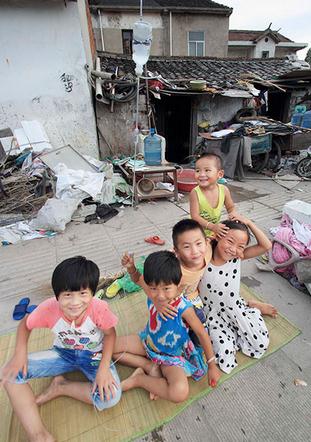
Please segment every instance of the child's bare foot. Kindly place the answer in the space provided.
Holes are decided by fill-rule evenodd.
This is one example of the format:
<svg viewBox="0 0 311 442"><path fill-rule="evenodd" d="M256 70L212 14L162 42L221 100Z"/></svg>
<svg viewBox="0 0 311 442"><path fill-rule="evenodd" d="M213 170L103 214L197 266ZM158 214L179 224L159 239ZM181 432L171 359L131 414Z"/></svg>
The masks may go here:
<svg viewBox="0 0 311 442"><path fill-rule="evenodd" d="M121 382L121 387L123 392L127 391L133 388L135 388L135 378L139 375L145 374L144 370L141 368L137 368L129 377Z"/></svg>
<svg viewBox="0 0 311 442"><path fill-rule="evenodd" d="M46 431L40 433L35 435L35 436L30 438L30 442L56 442L56 440L51 434Z"/></svg>
<svg viewBox="0 0 311 442"><path fill-rule="evenodd" d="M151 369L149 370L148 374L153 377L161 378L162 377L162 373L160 368L159 365L152 363ZM150 392L150 400L157 400L158 398L158 396Z"/></svg>
<svg viewBox="0 0 311 442"><path fill-rule="evenodd" d="M271 304L265 303L259 301L251 300L252 301L248 301L248 306L252 308L253 307L259 309L262 315L265 315L270 316L274 318L276 318L278 313L277 309Z"/></svg>
<svg viewBox="0 0 311 442"><path fill-rule="evenodd" d="M62 376L56 376L46 390L45 390L40 394L36 397L36 404L38 405L42 405L51 400L61 395L61 387L67 383L69 382Z"/></svg>

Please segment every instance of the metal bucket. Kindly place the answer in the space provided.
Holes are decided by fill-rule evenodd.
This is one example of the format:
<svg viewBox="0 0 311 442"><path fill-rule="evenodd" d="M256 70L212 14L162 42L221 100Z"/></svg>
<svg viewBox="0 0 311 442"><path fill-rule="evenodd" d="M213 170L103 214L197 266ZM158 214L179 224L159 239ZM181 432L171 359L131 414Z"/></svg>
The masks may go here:
<svg viewBox="0 0 311 442"><path fill-rule="evenodd" d="M145 178L141 178L137 183L137 188L138 192L142 195L148 195L148 194L152 193L155 188L155 184L154 183L151 179L147 178L143 177Z"/></svg>

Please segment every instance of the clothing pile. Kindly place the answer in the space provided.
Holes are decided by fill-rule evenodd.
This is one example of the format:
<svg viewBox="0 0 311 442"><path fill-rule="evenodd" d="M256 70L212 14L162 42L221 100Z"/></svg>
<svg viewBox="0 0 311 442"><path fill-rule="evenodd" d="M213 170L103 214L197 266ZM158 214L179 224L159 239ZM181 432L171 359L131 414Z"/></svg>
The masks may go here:
<svg viewBox="0 0 311 442"><path fill-rule="evenodd" d="M283 214L280 225L277 227L270 230L274 238L272 250L272 260L279 266L275 270L287 279L297 288L301 288L301 277L298 273L298 268L297 263L304 261L304 263L309 265L311 270L311 224L304 224L291 217L287 214ZM285 264L280 268L279 264ZM287 244L289 248L286 247Z"/></svg>

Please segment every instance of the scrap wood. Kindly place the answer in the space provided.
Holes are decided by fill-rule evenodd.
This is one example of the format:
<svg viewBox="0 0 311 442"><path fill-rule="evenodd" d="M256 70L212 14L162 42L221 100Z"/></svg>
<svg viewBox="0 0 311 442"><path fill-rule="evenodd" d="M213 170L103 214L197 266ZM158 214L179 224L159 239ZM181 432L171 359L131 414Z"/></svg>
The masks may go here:
<svg viewBox="0 0 311 442"><path fill-rule="evenodd" d="M51 194L40 196L35 196L35 189L38 184L38 178L30 177L20 172L18 172L13 175L6 178L2 178L2 182L3 188L6 194L6 197L1 197L0 202L0 213L13 213L17 212L29 215L34 215L40 209Z"/></svg>
<svg viewBox="0 0 311 442"><path fill-rule="evenodd" d="M126 272L125 269L123 269L115 273L110 273L100 278L97 290L103 289L107 287L113 282L117 279L118 279L124 276Z"/></svg>
<svg viewBox="0 0 311 442"><path fill-rule="evenodd" d="M266 84L274 87L279 90L283 92L285 92L287 91L276 84L268 80L266 80L256 74L255 74L251 72L247 72L247 73L241 75L240 77L246 79L251 79L266 83Z"/></svg>

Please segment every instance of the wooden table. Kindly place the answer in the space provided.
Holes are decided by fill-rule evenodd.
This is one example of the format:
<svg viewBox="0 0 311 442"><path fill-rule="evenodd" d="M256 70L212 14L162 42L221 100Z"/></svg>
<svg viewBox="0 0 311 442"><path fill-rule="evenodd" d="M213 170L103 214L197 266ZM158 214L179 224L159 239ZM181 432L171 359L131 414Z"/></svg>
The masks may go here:
<svg viewBox="0 0 311 442"><path fill-rule="evenodd" d="M135 183L133 187L134 198L135 206L142 200L149 200L157 198L169 198L174 197L175 201L178 201L177 173L175 165L166 164L159 166L146 166L138 168L135 172L135 180L133 180ZM168 174L173 174L174 191L170 191L161 189L156 189L151 192L147 194L141 194L137 186L137 175L144 177L146 177L153 174L162 174L163 178L163 182L172 181L168 179ZM134 174L134 169L131 167L127 168ZM124 171L124 165L120 168Z"/></svg>

